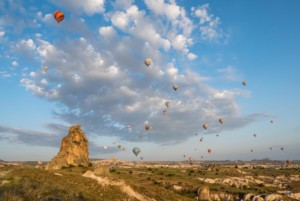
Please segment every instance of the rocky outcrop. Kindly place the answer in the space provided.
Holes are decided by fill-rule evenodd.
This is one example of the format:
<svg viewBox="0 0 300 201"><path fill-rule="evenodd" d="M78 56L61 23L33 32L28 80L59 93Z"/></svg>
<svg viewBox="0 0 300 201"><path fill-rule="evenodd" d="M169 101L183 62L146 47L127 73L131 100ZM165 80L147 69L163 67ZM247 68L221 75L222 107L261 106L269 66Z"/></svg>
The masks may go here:
<svg viewBox="0 0 300 201"><path fill-rule="evenodd" d="M198 201L211 201L210 197L209 188L206 186L202 186L204 187L200 187L198 190Z"/></svg>
<svg viewBox="0 0 300 201"><path fill-rule="evenodd" d="M101 166L94 169L94 174L98 176L99 175L103 175L101 176L105 175L109 175L110 174L110 170L109 167L104 165L105 166Z"/></svg>
<svg viewBox="0 0 300 201"><path fill-rule="evenodd" d="M51 161L46 167L46 169L61 169L62 167L79 166L88 166L89 164L88 139L87 141L87 139L84 132L82 130L80 126L81 125L76 125L70 127L68 135L63 138L61 144L60 150L58 153Z"/></svg>

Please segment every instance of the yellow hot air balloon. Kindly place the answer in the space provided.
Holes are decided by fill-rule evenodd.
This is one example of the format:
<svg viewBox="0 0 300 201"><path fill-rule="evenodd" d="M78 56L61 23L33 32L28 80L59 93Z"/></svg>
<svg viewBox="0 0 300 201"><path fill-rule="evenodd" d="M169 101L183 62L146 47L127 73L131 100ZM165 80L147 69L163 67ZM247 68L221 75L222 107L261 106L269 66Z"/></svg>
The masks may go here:
<svg viewBox="0 0 300 201"><path fill-rule="evenodd" d="M203 124L203 128L206 129L208 128L208 124Z"/></svg>
<svg viewBox="0 0 300 201"><path fill-rule="evenodd" d="M149 67L150 66L152 62L150 58L147 58L144 62L147 67Z"/></svg>

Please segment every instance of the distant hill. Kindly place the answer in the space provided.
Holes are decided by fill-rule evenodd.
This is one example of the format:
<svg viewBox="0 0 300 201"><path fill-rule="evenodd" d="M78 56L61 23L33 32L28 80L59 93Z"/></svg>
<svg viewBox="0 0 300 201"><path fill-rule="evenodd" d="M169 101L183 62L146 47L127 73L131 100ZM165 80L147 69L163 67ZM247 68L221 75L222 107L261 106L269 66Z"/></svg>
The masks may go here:
<svg viewBox="0 0 300 201"><path fill-rule="evenodd" d="M0 162L6 162L4 160L0 159Z"/></svg>

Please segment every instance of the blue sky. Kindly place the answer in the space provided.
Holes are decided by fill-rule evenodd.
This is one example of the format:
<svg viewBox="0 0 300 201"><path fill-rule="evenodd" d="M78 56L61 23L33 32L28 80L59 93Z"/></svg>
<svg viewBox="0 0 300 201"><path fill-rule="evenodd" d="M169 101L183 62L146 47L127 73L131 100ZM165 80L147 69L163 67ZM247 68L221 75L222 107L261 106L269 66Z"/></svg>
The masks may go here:
<svg viewBox="0 0 300 201"><path fill-rule="evenodd" d="M0 2L0 105L1 109L0 124L0 160L50 160L58 152L61 139L67 134L69 126L80 123L88 138L90 145L90 158L109 158L113 156L125 160L139 160L140 155L146 160L186 160L182 155L191 156L198 161L203 156L204 160L248 160L268 157L273 159L286 160L300 159L300 139L299 108L300 96L297 83L300 73L300 14L298 10L300 2L296 0L286 1L281 0L273 1L220 1L146 0L142 1L126 0L115 1L95 0L79 1L63 0L59 2L46 1L42 4L37 1L31 0L24 2L13 0L5 0ZM65 19L58 24L52 16L57 9L65 13ZM133 147L139 147L142 151L137 158L132 152ZM148 68L144 63L145 58L151 58L152 63ZM148 133L143 127L149 123L153 129ZM173 83L179 86L177 92L172 89ZM218 118L225 118L222 125L218 122ZM165 105L166 101L172 102L168 109ZM119 143L126 150L118 150ZM207 130L203 129L202 124L208 124ZM212 148L212 154L207 153L208 148ZM50 67L47 71L42 70L44 66ZM128 130L125 125L131 125L132 129ZM241 81L247 81L247 85L243 86ZM162 114L166 108L167 115Z"/></svg>

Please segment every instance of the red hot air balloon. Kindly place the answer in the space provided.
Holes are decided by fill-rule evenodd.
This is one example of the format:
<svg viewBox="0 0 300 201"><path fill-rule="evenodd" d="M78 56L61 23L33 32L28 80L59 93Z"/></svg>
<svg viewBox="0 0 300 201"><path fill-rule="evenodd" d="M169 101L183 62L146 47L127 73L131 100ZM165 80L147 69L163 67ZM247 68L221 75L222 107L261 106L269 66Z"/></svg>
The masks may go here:
<svg viewBox="0 0 300 201"><path fill-rule="evenodd" d="M61 11L56 11L53 16L54 16L54 17L58 24L59 23L64 19L64 13Z"/></svg>
<svg viewBox="0 0 300 201"><path fill-rule="evenodd" d="M211 149L208 149L208 150L209 155L212 151Z"/></svg>

